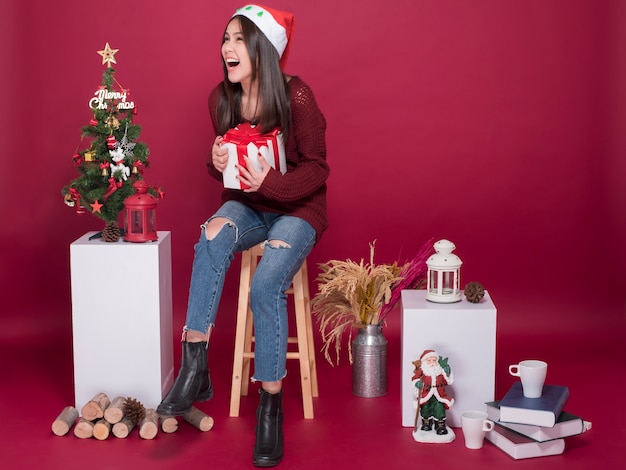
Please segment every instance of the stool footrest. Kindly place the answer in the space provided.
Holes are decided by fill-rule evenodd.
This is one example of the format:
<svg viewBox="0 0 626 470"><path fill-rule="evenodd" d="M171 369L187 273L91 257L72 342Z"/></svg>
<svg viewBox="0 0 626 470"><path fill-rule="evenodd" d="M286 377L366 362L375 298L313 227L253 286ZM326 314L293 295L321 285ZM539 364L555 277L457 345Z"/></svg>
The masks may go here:
<svg viewBox="0 0 626 470"><path fill-rule="evenodd" d="M298 338L296 337L288 337L288 344L297 344L298 342ZM255 336L252 336L251 339L251 343L254 343L255 341Z"/></svg>

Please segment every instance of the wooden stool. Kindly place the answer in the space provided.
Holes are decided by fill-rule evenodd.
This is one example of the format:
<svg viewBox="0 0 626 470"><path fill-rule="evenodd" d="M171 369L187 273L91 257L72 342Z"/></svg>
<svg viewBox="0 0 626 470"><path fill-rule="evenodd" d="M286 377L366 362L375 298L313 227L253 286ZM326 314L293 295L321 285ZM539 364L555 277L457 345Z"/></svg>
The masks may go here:
<svg viewBox="0 0 626 470"><path fill-rule="evenodd" d="M230 417L239 416L240 402L240 396L248 394L248 385L250 377L250 360L254 358L254 352L252 346L254 341L253 330L253 318L249 300L251 282L258 263L258 258L263 255L264 242L242 252L240 280L235 342L230 411ZM287 351L287 359L298 359L300 363L300 373L304 414L305 419L314 419L312 398L318 396L318 389L315 358L315 354L308 282L306 259L294 277L291 287L285 293L293 295L297 336L288 338L288 344L297 344L297 351Z"/></svg>

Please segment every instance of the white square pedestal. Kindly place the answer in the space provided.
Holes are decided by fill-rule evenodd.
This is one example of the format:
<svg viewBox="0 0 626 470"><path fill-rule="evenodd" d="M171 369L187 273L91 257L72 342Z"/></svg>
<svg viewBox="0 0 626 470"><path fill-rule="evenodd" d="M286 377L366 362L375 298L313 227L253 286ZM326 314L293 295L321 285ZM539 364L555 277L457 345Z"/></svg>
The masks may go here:
<svg viewBox="0 0 626 470"><path fill-rule="evenodd" d="M105 392L112 401L118 395L137 399L147 408L156 408L173 381L171 242L170 232L158 231L158 241L142 243L105 242L101 239L88 240L95 232L89 232L70 245L75 404L79 411L96 393Z"/></svg>
<svg viewBox="0 0 626 470"><path fill-rule="evenodd" d="M454 376L454 383L446 388L447 394L455 399L453 406L447 412L447 424L452 427L461 427L461 412L472 410L485 410L485 402L494 400L495 388L496 326L497 311L487 291L481 302L476 304L469 302L464 298L460 302L444 304L426 301L426 290L403 290L402 295L402 374L401 378L402 412L402 426L414 427L416 409L414 407L412 378L414 366L412 362L418 359L424 350L433 349L442 356L449 358L449 364Z"/></svg>

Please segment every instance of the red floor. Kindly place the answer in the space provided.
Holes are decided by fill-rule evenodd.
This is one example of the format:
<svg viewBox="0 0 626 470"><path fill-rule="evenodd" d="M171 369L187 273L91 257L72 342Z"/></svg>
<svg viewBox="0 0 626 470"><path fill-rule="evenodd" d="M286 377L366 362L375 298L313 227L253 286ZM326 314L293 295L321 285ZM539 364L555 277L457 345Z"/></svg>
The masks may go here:
<svg viewBox="0 0 626 470"><path fill-rule="evenodd" d="M412 469L426 466L441 469L469 468L496 469L506 468L577 469L621 467L626 431L622 423L626 409L621 392L626 384L625 364L626 318L623 298L601 304L572 300L565 305L560 301L519 300L512 294L491 292L498 311L497 398L505 392L514 380L506 372L507 365L531 356L543 358L550 363L548 381L570 386L570 398L565 409L593 422L593 429L583 435L566 439L565 455L515 461L487 442L480 451L465 450L459 428L456 441L450 444L419 444L412 440L410 429L400 426L400 337L399 314L392 317L384 333L389 341L388 395L373 399L356 398L351 392L351 368L345 362L335 369L318 356L320 397L315 400L315 420L303 420L294 360L285 383L285 457L279 469L385 468ZM51 423L64 407L73 403L71 331L59 338L45 337L31 343L0 344L1 369L0 380L0 423L1 467L9 469L109 469L130 468L169 469L189 464L197 468L229 469L252 468L251 460L256 394L242 400L241 418L228 418L233 326L222 314L220 334L213 338L210 361L216 392L215 399L198 406L215 419L214 429L204 434L183 422L175 434L160 434L153 440L142 440L135 431L126 439L110 438L104 441L78 439L72 434L57 438L50 430ZM64 324L69 324L68 314L60 314Z"/></svg>

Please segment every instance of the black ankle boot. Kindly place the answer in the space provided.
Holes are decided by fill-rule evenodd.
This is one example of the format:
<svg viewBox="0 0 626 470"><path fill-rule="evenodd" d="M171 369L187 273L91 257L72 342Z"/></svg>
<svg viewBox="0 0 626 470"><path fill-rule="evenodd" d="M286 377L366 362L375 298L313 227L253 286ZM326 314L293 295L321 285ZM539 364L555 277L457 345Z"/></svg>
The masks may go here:
<svg viewBox="0 0 626 470"><path fill-rule="evenodd" d="M209 376L208 361L208 342L190 342L182 341L182 351L181 366L177 377L168 393L157 408L157 413L162 415L177 416L183 415L191 409L192 404L196 401L205 401L213 397L213 391L211 381Z"/></svg>
<svg viewBox="0 0 626 470"><path fill-rule="evenodd" d="M283 419L282 402L282 391L276 394L271 394L262 389L260 391L260 402L256 412L257 416L256 439L253 456L253 464L258 467L272 467L280 463L283 456L283 436L282 423Z"/></svg>

